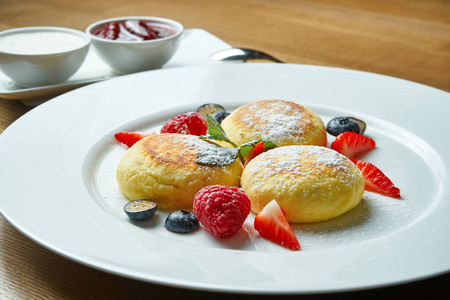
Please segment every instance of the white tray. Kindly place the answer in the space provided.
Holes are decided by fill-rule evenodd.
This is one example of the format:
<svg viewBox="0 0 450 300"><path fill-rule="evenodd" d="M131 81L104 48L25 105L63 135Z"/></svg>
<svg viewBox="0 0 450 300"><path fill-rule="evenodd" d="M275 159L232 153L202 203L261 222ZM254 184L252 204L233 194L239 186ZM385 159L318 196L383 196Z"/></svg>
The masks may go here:
<svg viewBox="0 0 450 300"><path fill-rule="evenodd" d="M0 71L0 98L22 101L25 105L35 106L52 98L55 96L88 84L120 76L119 74L114 73L112 69L100 59L95 50L91 46L85 61L76 74L75 74L64 83L46 86L29 88L23 88L18 86L9 78ZM220 50L231 47L228 44L206 31L201 29L186 29L182 36L179 48L173 57L163 68L168 68L189 66L196 65L204 65L217 63L209 59L209 55Z"/></svg>

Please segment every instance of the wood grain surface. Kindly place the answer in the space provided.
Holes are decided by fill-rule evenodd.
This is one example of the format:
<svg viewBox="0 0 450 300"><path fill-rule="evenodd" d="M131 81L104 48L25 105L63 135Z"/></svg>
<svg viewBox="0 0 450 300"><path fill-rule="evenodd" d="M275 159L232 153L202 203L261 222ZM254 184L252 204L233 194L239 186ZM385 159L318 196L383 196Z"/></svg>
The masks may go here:
<svg viewBox="0 0 450 300"><path fill-rule="evenodd" d="M269 53L288 63L295 63L339 67L378 73L413 81L450 92L450 1L446 0L366 0L309 0L186 0L127 0L0 0L0 31L21 26L60 26L83 30L91 23L109 17L140 15L167 17L177 20L187 28L203 28L233 46L259 49ZM108 274L74 262L52 252L27 238L0 216L0 299L238 299L401 299L412 298L443 299L450 295L450 275L444 275L391 287L334 294L306 295L301 297L293 295L279 296L234 295L188 290L150 284ZM17 100L0 99L0 133L16 120L31 109Z"/></svg>

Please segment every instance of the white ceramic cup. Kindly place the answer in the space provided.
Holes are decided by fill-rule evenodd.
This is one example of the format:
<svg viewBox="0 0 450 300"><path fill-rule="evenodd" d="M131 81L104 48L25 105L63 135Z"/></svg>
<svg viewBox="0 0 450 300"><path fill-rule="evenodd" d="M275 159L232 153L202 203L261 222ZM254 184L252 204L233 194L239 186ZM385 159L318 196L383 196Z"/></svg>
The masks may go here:
<svg viewBox="0 0 450 300"><path fill-rule="evenodd" d="M178 48L181 36L184 30L183 25L176 21L164 18L140 16L123 17L107 19L96 22L92 24L86 29L86 33L90 36L92 44L100 57L116 72L120 74L126 74L161 68L166 63L170 60ZM93 35L96 30L112 22L122 22L128 20L140 20L147 21L169 27L173 29L175 33L167 37L141 41L134 41L112 40L107 39Z"/></svg>
<svg viewBox="0 0 450 300"><path fill-rule="evenodd" d="M31 87L51 85L62 83L72 76L81 66L85 59L89 49L90 43L90 39L85 33L73 29L58 27L37 26L35 27L24 27L7 30L0 32L0 70L18 85L24 87Z"/></svg>

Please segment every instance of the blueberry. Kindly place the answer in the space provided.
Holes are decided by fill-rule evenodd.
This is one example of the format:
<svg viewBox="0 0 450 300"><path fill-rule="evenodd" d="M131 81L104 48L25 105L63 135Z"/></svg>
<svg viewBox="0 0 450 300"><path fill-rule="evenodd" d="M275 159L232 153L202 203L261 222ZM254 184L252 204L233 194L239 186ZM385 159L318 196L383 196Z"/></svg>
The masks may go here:
<svg viewBox="0 0 450 300"><path fill-rule="evenodd" d="M170 214L166 219L165 224L165 228L171 232L180 233L189 233L194 231L199 228L199 222L197 218L193 213L182 210L176 211Z"/></svg>
<svg viewBox="0 0 450 300"><path fill-rule="evenodd" d="M206 115L209 114L211 115L216 112L221 111L225 111L225 108L222 106L218 104L210 103L206 103L208 104L204 104L198 107L196 111L205 118L206 118Z"/></svg>
<svg viewBox="0 0 450 300"><path fill-rule="evenodd" d="M354 132L360 134L362 134L361 129L358 123L349 117L335 117L329 121L326 127L327 132L332 135L336 136L344 132Z"/></svg>
<svg viewBox="0 0 450 300"><path fill-rule="evenodd" d="M154 215L157 209L157 203L150 199L138 199L140 200L135 200L128 203L124 206L124 210L130 219L135 220L141 221L149 219Z"/></svg>
<svg viewBox="0 0 450 300"><path fill-rule="evenodd" d="M224 111L218 111L214 113L213 112L212 116L220 125L224 118L226 117L231 113Z"/></svg>

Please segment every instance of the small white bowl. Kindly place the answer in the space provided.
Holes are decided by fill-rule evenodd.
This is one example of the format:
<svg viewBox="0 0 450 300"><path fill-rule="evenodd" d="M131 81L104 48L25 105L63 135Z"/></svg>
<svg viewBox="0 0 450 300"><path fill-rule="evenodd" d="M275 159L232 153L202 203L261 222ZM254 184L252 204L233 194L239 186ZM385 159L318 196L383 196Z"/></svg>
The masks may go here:
<svg viewBox="0 0 450 300"><path fill-rule="evenodd" d="M122 17L107 19L93 23L85 30L89 36L94 47L101 58L105 62L116 72L120 74L126 74L161 68L166 63L170 60L176 51L179 45L180 37L184 30L183 25L173 20L164 18L139 16ZM139 41L134 41L112 40L100 37L93 34L96 30L112 22L123 22L127 20L137 20L148 21L166 27L170 27L175 33L166 37L149 40Z"/></svg>
<svg viewBox="0 0 450 300"><path fill-rule="evenodd" d="M75 73L81 66L85 59L89 49L90 41L89 37L84 33L80 31L68 28L41 26L34 27L24 27L7 30L0 32L0 70L18 85L24 87L32 87L58 84L65 81Z"/></svg>

